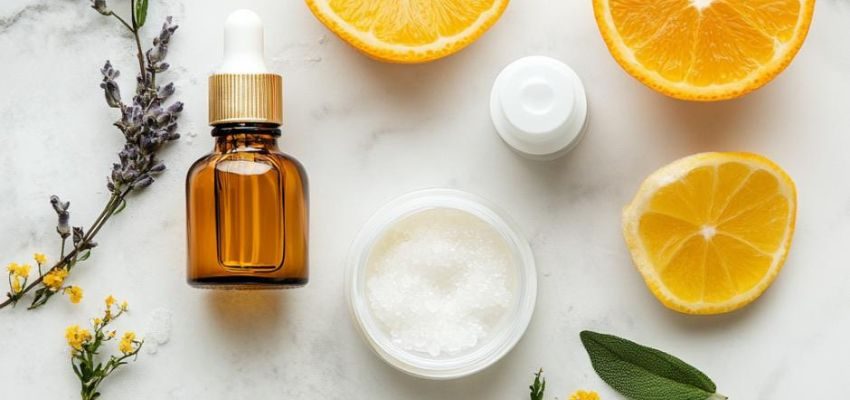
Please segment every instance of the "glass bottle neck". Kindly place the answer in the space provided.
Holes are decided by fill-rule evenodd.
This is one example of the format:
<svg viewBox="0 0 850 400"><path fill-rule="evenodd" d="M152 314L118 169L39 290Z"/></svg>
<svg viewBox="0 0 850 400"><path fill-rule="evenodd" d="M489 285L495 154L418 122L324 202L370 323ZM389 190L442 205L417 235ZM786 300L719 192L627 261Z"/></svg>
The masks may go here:
<svg viewBox="0 0 850 400"><path fill-rule="evenodd" d="M279 151L277 140L281 133L277 125L269 124L229 124L216 126L211 133L216 138L215 147L215 151L223 153L237 151Z"/></svg>

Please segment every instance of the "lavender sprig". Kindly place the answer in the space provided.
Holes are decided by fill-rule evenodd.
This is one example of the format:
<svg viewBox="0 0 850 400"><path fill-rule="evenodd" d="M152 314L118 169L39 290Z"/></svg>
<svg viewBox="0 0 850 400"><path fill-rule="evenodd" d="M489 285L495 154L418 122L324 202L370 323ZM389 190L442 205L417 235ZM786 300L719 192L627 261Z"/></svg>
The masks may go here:
<svg viewBox="0 0 850 400"><path fill-rule="evenodd" d="M136 44L139 67L134 95L128 104L123 101L117 78L121 75L108 60L101 69L103 79L101 83L107 106L121 110L121 117L114 124L124 136L125 142L107 180L107 186L111 195L100 214L88 228L70 226L70 202L64 202L57 196L51 196L50 202L59 219L56 228L61 240L60 255L57 262L49 269L43 272L39 261L39 276L24 287L14 289L7 294L8 299L0 304L0 309L17 303L25 294L35 290L35 295L29 309L43 306L59 289L68 272L79 262L86 260L97 243L93 239L110 217L122 211L126 205L126 198L130 193L146 188L154 182L154 176L163 172L167 168L157 155L165 145L179 138L177 121L184 105L178 101L166 104L175 92L173 82L160 86L156 84L157 74L168 70L169 66L165 61L171 38L178 26L174 25L171 17L167 17L159 33L153 40L153 46L146 53L141 50L140 29L146 19L148 2L144 0L132 0L132 17L129 23L111 10L105 0L91 0L91 7L102 15L115 18L132 33ZM74 247L66 254L65 249L66 241L70 237ZM44 280L47 276L51 277L49 286Z"/></svg>
<svg viewBox="0 0 850 400"><path fill-rule="evenodd" d="M121 119L114 124L123 134L126 140L124 148L119 154L119 162L114 164L107 186L111 193L119 194L126 188L133 190L143 189L153 183L153 176L165 170L165 165L157 159L157 153L164 144L179 139L177 131L177 120L183 109L183 103L178 101L167 106L163 105L175 92L173 83L169 83L164 86L157 86L155 82L156 74L168 69L168 64L163 62L171 37L177 28L172 22L172 18L168 17L163 25L159 35L153 40L154 46L146 52L147 67L137 76L137 88L131 104L125 104L121 99L119 86L115 80L119 75L108 60L101 70L103 77L102 86L108 106L121 109Z"/></svg>

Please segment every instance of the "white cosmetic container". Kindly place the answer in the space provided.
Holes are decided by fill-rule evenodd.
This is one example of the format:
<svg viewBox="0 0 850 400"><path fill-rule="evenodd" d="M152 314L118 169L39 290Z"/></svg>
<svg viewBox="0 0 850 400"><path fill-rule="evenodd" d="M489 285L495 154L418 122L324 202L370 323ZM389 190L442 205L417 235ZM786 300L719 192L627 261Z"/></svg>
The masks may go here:
<svg viewBox="0 0 850 400"><path fill-rule="evenodd" d="M491 117L496 130L504 141L521 155L538 160L549 160L557 158L565 154L577 145L586 130L588 109L584 87L578 75L568 66L557 60L542 56L531 56L517 60L506 67L497 77L492 90L490 102Z"/></svg>
<svg viewBox="0 0 850 400"><path fill-rule="evenodd" d="M379 356L390 365L413 376L431 379L454 379L470 375L485 369L506 355L522 337L532 317L537 293L537 281L534 259L528 243L509 219L488 202L476 196L456 190L432 189L407 194L387 204L368 221L353 245L346 272L346 292L353 320L365 340ZM495 264L508 265L504 273L510 294L496 290L500 285L488 279L490 269L483 265L464 267L462 261L478 262L491 255L499 258ZM483 334L467 344L455 345L456 332L469 333L468 327L482 325ZM421 332L423 327L432 327L435 337L421 339L425 349L418 349L406 334ZM475 294L483 292L491 295L498 294L509 301L492 308L494 299L475 300ZM449 227L448 243L430 235L423 238L434 242L434 246L423 246L422 233L438 234ZM472 310L477 304L498 311L498 315L481 316ZM434 256L443 257L456 252L460 258L445 263L433 264ZM438 307L432 317L436 321L414 321L415 317L432 312L430 306ZM387 258L388 246L394 251L409 250L404 257ZM397 266L375 263L376 258L411 265ZM450 232L473 236L455 242ZM501 250L492 251L496 241L505 245ZM453 277L448 268L455 268L458 275ZM474 279L465 279L463 275L472 273ZM436 351L429 351L429 345L437 346ZM465 248L452 249L452 243ZM392 314L406 309L410 313ZM452 282L458 283L458 290L454 290ZM453 281L441 282L441 278L449 278ZM472 244L480 239L480 246ZM414 303L408 303L418 296Z"/></svg>

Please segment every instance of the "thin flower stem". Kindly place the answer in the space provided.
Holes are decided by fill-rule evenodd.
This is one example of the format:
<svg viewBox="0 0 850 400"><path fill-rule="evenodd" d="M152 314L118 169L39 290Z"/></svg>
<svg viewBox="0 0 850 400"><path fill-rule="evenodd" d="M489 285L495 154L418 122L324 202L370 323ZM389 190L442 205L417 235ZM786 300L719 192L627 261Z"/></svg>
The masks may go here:
<svg viewBox="0 0 850 400"><path fill-rule="evenodd" d="M146 79L144 56L142 48L135 16L134 7L134 0L130 1L131 20L132 24L128 22L113 12L110 14L118 20L133 34L137 48L137 57L139 65L140 73L143 83Z"/></svg>
<svg viewBox="0 0 850 400"><path fill-rule="evenodd" d="M88 232L84 236L82 241L87 242L92 239L92 233L96 227L101 226L108 214L110 209L114 208L115 201L118 196L117 194L113 193L106 205L94 222L92 223L91 227Z"/></svg>
<svg viewBox="0 0 850 400"><path fill-rule="evenodd" d="M111 15L120 21L126 28L132 32L134 31L133 27L129 24L122 18L118 15L113 12L113 13L109 14Z"/></svg>
<svg viewBox="0 0 850 400"><path fill-rule="evenodd" d="M63 256L55 265L48 270L48 273L55 270L71 265L72 261L75 261L82 250L86 246L91 242L104 224L114 213L117 206L132 189L128 188L123 190L120 194L113 194L105 206L103 210L84 237L68 254ZM23 288L14 298L10 298L0 304L0 309L4 308L14 303L16 299L22 296L35 288L42 283L45 274L40 274L40 276L31 283Z"/></svg>
<svg viewBox="0 0 850 400"><path fill-rule="evenodd" d="M139 63L140 71L140 76L143 83L147 82L147 75L145 65L143 52L139 35L139 28L137 22L135 10L135 0L130 0L130 9L132 25L132 32L134 36L137 47L137 55Z"/></svg>
<svg viewBox="0 0 850 400"><path fill-rule="evenodd" d="M64 258L65 254L65 251L66 237L62 237L61 241L60 252L60 258ZM41 266L39 263L39 275L42 275L41 270Z"/></svg>

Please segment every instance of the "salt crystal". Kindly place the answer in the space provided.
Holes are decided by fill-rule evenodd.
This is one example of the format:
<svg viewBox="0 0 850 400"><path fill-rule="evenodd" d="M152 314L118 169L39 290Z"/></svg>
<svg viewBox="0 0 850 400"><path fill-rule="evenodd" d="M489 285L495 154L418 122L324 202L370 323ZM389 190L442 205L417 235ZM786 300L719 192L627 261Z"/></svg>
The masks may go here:
<svg viewBox="0 0 850 400"><path fill-rule="evenodd" d="M170 338L172 313L168 310L163 308L159 308L152 311L148 318L144 336L144 346L149 354L154 354L158 351L158 347L168 342Z"/></svg>
<svg viewBox="0 0 850 400"><path fill-rule="evenodd" d="M515 268L511 251L504 237L492 226L477 216L464 211L448 208L436 208L419 212L396 222L377 241L368 260L367 271L367 297L373 315L384 327L392 342L406 350L425 353L433 357L457 354L481 344L501 324L515 299Z"/></svg>

